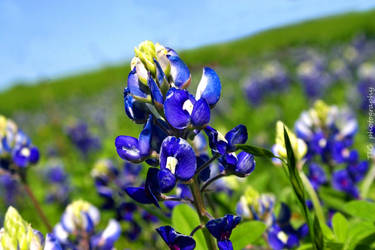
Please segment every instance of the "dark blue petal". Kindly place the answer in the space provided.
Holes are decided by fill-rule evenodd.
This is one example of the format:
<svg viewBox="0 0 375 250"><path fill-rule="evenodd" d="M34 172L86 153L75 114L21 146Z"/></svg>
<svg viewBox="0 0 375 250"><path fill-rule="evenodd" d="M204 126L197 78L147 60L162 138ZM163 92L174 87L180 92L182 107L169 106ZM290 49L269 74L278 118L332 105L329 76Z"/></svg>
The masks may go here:
<svg viewBox="0 0 375 250"><path fill-rule="evenodd" d="M248 135L246 126L240 124L228 132L225 136L226 139L228 143L228 150L231 151L235 151L235 145L238 144L242 144L246 143L247 139L248 139Z"/></svg>
<svg viewBox="0 0 375 250"><path fill-rule="evenodd" d="M164 101L163 96L161 92L161 91L158 86L155 82L152 77L149 77L148 84L151 91L152 99L153 103L160 106L163 105Z"/></svg>
<svg viewBox="0 0 375 250"><path fill-rule="evenodd" d="M157 80L160 85L165 81L163 80L166 80L164 71L163 71L161 66L158 61L154 59L154 62L156 66L156 76Z"/></svg>
<svg viewBox="0 0 375 250"><path fill-rule="evenodd" d="M150 155L151 151L152 130L152 128L153 118L150 114L150 116L145 126L141 132L138 141L138 147L140 154L141 157L146 157Z"/></svg>
<svg viewBox="0 0 375 250"><path fill-rule="evenodd" d="M161 189L160 190L159 176L159 172L160 170L156 168L149 168L147 173L145 185L145 190L149 197L149 198L156 207L160 208L160 206L158 203L158 199L160 195Z"/></svg>
<svg viewBox="0 0 375 250"><path fill-rule="evenodd" d="M197 90L196 97L198 101L200 98L204 98L210 106L211 107L212 107L219 101L221 93L221 85L219 77L213 69L206 67L205 67L203 71L203 74L200 82L197 88Z"/></svg>
<svg viewBox="0 0 375 250"><path fill-rule="evenodd" d="M205 99L201 99L197 101L196 101L193 108L191 116L191 121L194 126L198 127L202 127L210 122L210 108L208 104Z"/></svg>
<svg viewBox="0 0 375 250"><path fill-rule="evenodd" d="M182 89L188 87L189 83L190 85L191 77L190 72L188 68L184 62L177 56L175 56L167 55L171 65L171 73L170 73L172 77L174 85L178 88Z"/></svg>
<svg viewBox="0 0 375 250"><path fill-rule="evenodd" d="M182 129L186 128L189 123L190 119L190 115L188 111L183 109L184 104L189 98L189 97L188 93L184 90L180 90L173 88L171 88L167 93L166 99L164 105L165 115L167 120L173 127L178 129Z"/></svg>
<svg viewBox="0 0 375 250"><path fill-rule="evenodd" d="M38 148L34 147L31 147L30 150L29 162L32 164L34 164L38 162L40 156Z"/></svg>
<svg viewBox="0 0 375 250"><path fill-rule="evenodd" d="M174 247L175 246L179 247L180 250L191 250L195 249L196 243L194 239L191 236L187 236L179 234L176 238L174 243ZM173 250L179 248L172 248Z"/></svg>
<svg viewBox="0 0 375 250"><path fill-rule="evenodd" d="M277 221L279 225L284 225L289 223L291 217L291 213L290 208L286 204L282 202L281 205L280 211L278 216Z"/></svg>
<svg viewBox="0 0 375 250"><path fill-rule="evenodd" d="M159 173L159 181L162 194L163 193L167 193L169 192L175 187L176 183L176 179L174 173L173 175L169 169L161 169Z"/></svg>
<svg viewBox="0 0 375 250"><path fill-rule="evenodd" d="M217 244L219 249L222 250L233 250L233 246L231 241L229 240L224 240L222 241L218 241Z"/></svg>
<svg viewBox="0 0 375 250"><path fill-rule="evenodd" d="M138 139L128 136L118 136L115 141L115 145L117 150L118 155L123 159L130 161L139 161L141 158L140 151L138 147Z"/></svg>
<svg viewBox="0 0 375 250"><path fill-rule="evenodd" d="M141 187L127 187L125 190L128 195L134 200L140 203L145 204L150 204L154 202L149 198L149 197L147 193L145 192L145 188Z"/></svg>
<svg viewBox="0 0 375 250"><path fill-rule="evenodd" d="M146 122L148 117L148 109L144 103L137 102L131 95L128 88L124 88L124 103L125 111L128 117L136 123L138 124L142 124Z"/></svg>

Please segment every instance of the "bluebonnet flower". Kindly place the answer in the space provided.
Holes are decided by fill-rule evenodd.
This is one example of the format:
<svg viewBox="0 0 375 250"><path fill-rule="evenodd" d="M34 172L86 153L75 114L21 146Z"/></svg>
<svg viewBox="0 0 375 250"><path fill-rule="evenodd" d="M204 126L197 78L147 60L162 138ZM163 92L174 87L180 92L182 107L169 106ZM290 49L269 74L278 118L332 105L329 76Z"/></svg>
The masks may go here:
<svg viewBox="0 0 375 250"><path fill-rule="evenodd" d="M274 195L266 194L259 194L256 190L251 187L247 187L243 196L241 196L240 200L237 204L236 209L236 213L243 218L258 220L263 221L267 226L271 226L275 221L274 209L275 199Z"/></svg>
<svg viewBox="0 0 375 250"><path fill-rule="evenodd" d="M54 231L57 238L63 247L69 249L80 249L86 246L87 247L97 249L112 249L114 244L120 236L121 230L119 223L115 220L110 220L106 228L103 232L96 233L96 226L99 222L100 218L100 212L96 207L87 202L82 200L78 200L68 205L61 217L60 223L55 226Z"/></svg>
<svg viewBox="0 0 375 250"><path fill-rule="evenodd" d="M69 202L71 189L67 173L66 173L62 164L63 163L56 159L55 160L51 160L46 164L47 168L45 171L45 180L49 183L49 187L48 192L46 196L46 201L50 203L51 202L56 202L60 204L65 206Z"/></svg>
<svg viewBox="0 0 375 250"><path fill-rule="evenodd" d="M157 153L159 152L161 143L164 139L166 135L160 127L156 124L152 115L150 115L143 129L140 134L138 139L130 136L126 136L122 135L117 137L115 141L115 145L118 153L120 157L131 162L138 163L143 161L150 157L153 151ZM160 123L164 122L160 121Z"/></svg>
<svg viewBox="0 0 375 250"><path fill-rule="evenodd" d="M16 200L16 198L20 193L19 186L19 182L15 176L7 172L5 172L0 174L0 194L3 200L3 204L9 205L14 204Z"/></svg>
<svg viewBox="0 0 375 250"><path fill-rule="evenodd" d="M263 98L270 94L280 92L284 90L288 87L289 83L289 78L285 69L279 62L275 61L271 61L263 65L260 71L256 72L251 76L249 80L245 82L244 87L245 93L248 101L254 106L258 105L262 102Z"/></svg>
<svg viewBox="0 0 375 250"><path fill-rule="evenodd" d="M161 146L160 157L160 167L159 178L161 191L164 193L171 191L174 187L177 180L184 181L188 181L194 176L196 169L197 164L195 154L193 149L188 142L181 138L169 136L163 142Z"/></svg>
<svg viewBox="0 0 375 250"><path fill-rule="evenodd" d="M301 225L298 229L294 229L290 222L291 216L291 212L289 208L285 203L281 203L280 211L275 223L268 229L268 239L270 246L274 249L285 249L285 248L289 249L295 247L299 245L299 241L303 238L308 234L308 228L306 224Z"/></svg>
<svg viewBox="0 0 375 250"><path fill-rule="evenodd" d="M80 121L80 122L75 123L67 127L66 131L67 135L71 141L82 154L83 156L87 157L89 153L97 150L100 149L101 145L100 139L89 131L88 125L84 122Z"/></svg>
<svg viewBox="0 0 375 250"><path fill-rule="evenodd" d="M309 166L308 179L309 177L310 182L315 190L317 190L319 187L327 182L327 178L325 173L321 166L317 165L319 164L311 163Z"/></svg>
<svg viewBox="0 0 375 250"><path fill-rule="evenodd" d="M340 191L342 191L354 197L355 198L359 198L359 192L352 179L350 175L346 169L342 169L334 172L332 176L332 186L336 189Z"/></svg>
<svg viewBox="0 0 375 250"><path fill-rule="evenodd" d="M31 144L31 141L25 133L17 127L17 125L11 120L4 117L0 115L0 167L5 170L9 172L13 168L25 168L29 166L38 162L39 158L39 151L36 147Z"/></svg>
<svg viewBox="0 0 375 250"><path fill-rule="evenodd" d="M7 211L5 216L4 227L0 231L0 249L17 249L50 250L62 250L62 248L57 240L53 234L47 234L46 239L44 239L43 235L38 231L32 228L31 225L26 222L13 207L9 207Z"/></svg>
<svg viewBox="0 0 375 250"><path fill-rule="evenodd" d="M312 99L315 99L319 97L323 94L325 89L331 84L331 77L327 74L324 66L321 60L316 60L313 59L304 61L298 66L297 70L297 74L299 78L303 85L306 96Z"/></svg>
<svg viewBox="0 0 375 250"><path fill-rule="evenodd" d="M233 249L232 242L230 241L230 237L233 229L240 223L241 219L241 217L232 215L226 215L223 217L218 219L214 219L207 222L206 227L211 234L217 239L217 244L220 250L228 250Z"/></svg>
<svg viewBox="0 0 375 250"><path fill-rule="evenodd" d="M375 64L367 62L361 64L358 69L358 75L359 81L357 85L357 89L359 94L358 98L360 98L360 108L364 111L368 111L369 107L370 104L374 104L375 103L374 96L370 94L370 90L371 88L375 88Z"/></svg>
<svg viewBox="0 0 375 250"><path fill-rule="evenodd" d="M192 250L194 249L196 245L195 241L191 236L187 236L175 231L171 226L163 226L156 229L159 234L171 250Z"/></svg>

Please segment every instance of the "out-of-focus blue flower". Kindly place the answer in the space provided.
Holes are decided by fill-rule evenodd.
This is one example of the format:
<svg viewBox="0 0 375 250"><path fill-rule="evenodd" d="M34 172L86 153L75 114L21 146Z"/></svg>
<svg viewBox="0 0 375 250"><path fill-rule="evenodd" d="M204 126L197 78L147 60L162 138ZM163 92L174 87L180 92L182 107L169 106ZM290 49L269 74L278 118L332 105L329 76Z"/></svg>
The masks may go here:
<svg viewBox="0 0 375 250"><path fill-rule="evenodd" d="M71 190L69 181L67 173L65 171L61 162L57 160L51 160L46 164L47 168L45 171L45 178L49 185L48 192L46 196L46 201L50 203L51 202L56 202L62 205L66 205L69 201L70 192Z"/></svg>
<svg viewBox="0 0 375 250"><path fill-rule="evenodd" d="M271 227L271 228L268 233L268 242L272 249L277 250L286 249L290 249L295 247L299 245L299 241L297 236L294 234L287 234L286 232L282 231L280 227L276 224Z"/></svg>
<svg viewBox="0 0 375 250"><path fill-rule="evenodd" d="M357 84L357 88L359 93L360 103L360 108L364 111L368 111L370 105L374 105L375 104L374 95L370 94L371 88L375 90L375 64L367 62L365 62L359 66L358 73L359 83Z"/></svg>
<svg viewBox="0 0 375 250"><path fill-rule="evenodd" d="M259 194L256 190L251 187L247 187L243 196L241 196L240 200L237 204L236 209L236 213L243 218L245 218L263 221L267 226L271 226L275 222L274 209L275 198L273 195L265 194Z"/></svg>
<svg viewBox="0 0 375 250"><path fill-rule="evenodd" d="M216 219L211 220L207 222L206 227L211 234L217 239L217 243L220 250L229 250L233 249L232 242L230 241L230 237L233 229L240 223L241 219L241 217L232 215L225 215L224 217Z"/></svg>
<svg viewBox="0 0 375 250"><path fill-rule="evenodd" d="M196 245L195 241L191 236L187 236L175 231L171 226L163 226L156 229L159 234L171 250L178 250L176 249L183 250L192 250L194 249Z"/></svg>
<svg viewBox="0 0 375 250"><path fill-rule="evenodd" d="M291 212L289 207L285 203L281 203L280 211L275 223L268 229L268 239L270 246L274 249L283 249L287 248L289 249L295 247L299 245L299 241L303 238L308 234L308 229L307 224L301 225L298 229L294 229L290 222L291 216Z"/></svg>
<svg viewBox="0 0 375 250"><path fill-rule="evenodd" d="M285 69L279 62L275 61L271 61L263 65L260 71L255 72L250 78L244 85L244 91L246 95L247 99L252 105L256 106L260 104L265 97L271 94L280 92L288 88L289 82L289 78Z"/></svg>
<svg viewBox="0 0 375 250"><path fill-rule="evenodd" d="M336 189L340 191L342 191L354 197L355 198L359 198L359 192L352 179L350 175L346 169L342 169L334 172L332 176L332 186Z"/></svg>
<svg viewBox="0 0 375 250"><path fill-rule="evenodd" d="M63 246L69 249L77 249L83 241L88 246L93 249L112 249L115 242L119 237L121 232L121 228L118 222L114 220L110 220L106 228L103 232L96 233L96 227L100 219L100 212L96 207L87 202L82 200L78 200L68 205L63 214L60 221L54 228L54 233L61 244Z"/></svg>
<svg viewBox="0 0 375 250"><path fill-rule="evenodd" d="M297 69L297 74L304 88L306 96L312 99L315 99L321 96L324 92L324 90L328 88L332 81L330 76L326 72L325 68L320 60L306 60L299 65Z"/></svg>
<svg viewBox="0 0 375 250"><path fill-rule="evenodd" d="M359 155L357 150L352 150L349 156L347 169L354 183L355 182L356 183L362 180L365 176L369 168L369 162L367 161L360 161L359 159Z"/></svg>
<svg viewBox="0 0 375 250"><path fill-rule="evenodd" d="M184 181L188 181L194 176L197 166L195 154L193 149L188 142L181 138L170 136L163 141L161 146L160 157L160 168L159 177L160 185L162 192L167 192L171 191L174 187L177 180Z"/></svg>
<svg viewBox="0 0 375 250"><path fill-rule="evenodd" d="M20 168L24 168L30 165L37 163L39 159L39 150L31 144L31 141L25 133L17 127L17 126L12 120L8 119L1 115L0 116L0 167L5 170L16 167Z"/></svg>
<svg viewBox="0 0 375 250"><path fill-rule="evenodd" d="M312 162L309 166L308 177L314 189L317 190L319 187L327 182L327 178L325 173L323 169L317 164L313 163Z"/></svg>
<svg viewBox="0 0 375 250"><path fill-rule="evenodd" d="M12 174L5 172L1 174L0 175L0 194L4 203L5 204L9 206L9 205L13 204L16 200L17 194L18 196L20 191L19 188L19 182Z"/></svg>
<svg viewBox="0 0 375 250"><path fill-rule="evenodd" d="M86 157L89 153L97 150L101 148L101 143L99 137L93 135L89 130L88 125L84 122L81 121L67 127L66 133L71 141L82 154Z"/></svg>

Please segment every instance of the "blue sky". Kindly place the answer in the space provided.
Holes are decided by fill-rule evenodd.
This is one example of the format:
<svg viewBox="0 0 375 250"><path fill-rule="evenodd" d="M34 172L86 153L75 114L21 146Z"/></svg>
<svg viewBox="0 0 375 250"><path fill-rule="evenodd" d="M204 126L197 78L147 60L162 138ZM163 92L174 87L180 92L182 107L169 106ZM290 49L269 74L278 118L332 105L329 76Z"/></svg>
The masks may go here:
<svg viewBox="0 0 375 250"><path fill-rule="evenodd" d="M133 47L143 40L157 41L177 49L191 48L211 43L225 41L251 34L258 31L306 19L354 10L363 10L375 7L375 1L363 0L239 0L228 1L212 0L169 1L123 0L119 1L73 0L56 1L44 0L0 0L0 91L19 81L34 82L41 79L49 79L118 63L128 60L133 55Z"/></svg>

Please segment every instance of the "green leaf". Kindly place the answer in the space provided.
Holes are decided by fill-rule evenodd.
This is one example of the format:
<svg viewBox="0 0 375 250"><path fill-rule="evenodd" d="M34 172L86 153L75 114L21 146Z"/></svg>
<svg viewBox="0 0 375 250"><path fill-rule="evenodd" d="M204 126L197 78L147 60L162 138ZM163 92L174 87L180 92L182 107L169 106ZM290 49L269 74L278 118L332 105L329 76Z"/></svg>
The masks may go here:
<svg viewBox="0 0 375 250"><path fill-rule="evenodd" d="M310 235L314 244L315 249L322 249L324 245L322 231L318 220L315 216L313 222L306 204L305 190L296 164L297 164L291 144L286 128L284 126L284 140L287 153L287 164L289 175L289 179L302 209L305 219L309 227L310 231Z"/></svg>
<svg viewBox="0 0 375 250"><path fill-rule="evenodd" d="M331 241L333 241L335 238L335 236L331 229L326 224L322 224L324 225L321 225L322 232L326 239L326 240Z"/></svg>
<svg viewBox="0 0 375 250"><path fill-rule="evenodd" d="M344 211L353 216L353 217L357 217L366 220L371 221L375 221L375 203L368 202L363 200L359 200L361 201L352 201L344 205Z"/></svg>
<svg viewBox="0 0 375 250"><path fill-rule="evenodd" d="M239 144L235 146L238 148L236 149L240 149L255 156L267 158L279 158L273 154L270 150L263 148L250 145L243 144Z"/></svg>
<svg viewBox="0 0 375 250"><path fill-rule="evenodd" d="M308 243L307 244L303 244L298 247L297 250L312 250L313 248L312 244Z"/></svg>
<svg viewBox="0 0 375 250"><path fill-rule="evenodd" d="M198 216L194 209L189 206L185 204L181 204L176 206L173 210L172 215L172 227L177 231L183 234L188 235L199 225L200 225L200 221ZM196 248L194 249L201 250L207 249L202 230L198 230L194 235L193 238L195 239L196 243Z"/></svg>
<svg viewBox="0 0 375 250"><path fill-rule="evenodd" d="M345 250L354 249L357 244L362 240L371 235L375 233L375 227L373 223L371 222L365 221L361 221L363 222L351 223L349 228L348 229L347 238L343 249Z"/></svg>
<svg viewBox="0 0 375 250"><path fill-rule="evenodd" d="M266 228L265 224L259 221L248 221L246 222L240 223L233 231L231 236L230 239L232 241L234 249L242 249L248 245L255 242L257 239L261 237Z"/></svg>
<svg viewBox="0 0 375 250"><path fill-rule="evenodd" d="M345 242L346 238L347 238L348 226L348 222L344 216L340 213L338 212L333 216L332 221L333 231L334 231L337 241L342 243Z"/></svg>

